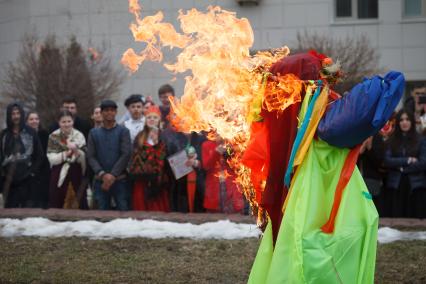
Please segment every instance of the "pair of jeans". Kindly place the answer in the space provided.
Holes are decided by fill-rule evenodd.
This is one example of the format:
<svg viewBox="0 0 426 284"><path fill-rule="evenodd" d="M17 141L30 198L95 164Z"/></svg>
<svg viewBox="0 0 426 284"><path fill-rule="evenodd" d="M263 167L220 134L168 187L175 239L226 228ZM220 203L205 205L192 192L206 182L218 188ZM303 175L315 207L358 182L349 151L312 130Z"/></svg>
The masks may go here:
<svg viewBox="0 0 426 284"><path fill-rule="evenodd" d="M127 182L125 179L115 181L108 191L104 191L101 187L103 181L96 180L94 184L94 195L100 210L111 210L111 197L113 198L117 206L117 209L121 211L125 211L129 210L129 201L128 203L129 195L129 190Z"/></svg>

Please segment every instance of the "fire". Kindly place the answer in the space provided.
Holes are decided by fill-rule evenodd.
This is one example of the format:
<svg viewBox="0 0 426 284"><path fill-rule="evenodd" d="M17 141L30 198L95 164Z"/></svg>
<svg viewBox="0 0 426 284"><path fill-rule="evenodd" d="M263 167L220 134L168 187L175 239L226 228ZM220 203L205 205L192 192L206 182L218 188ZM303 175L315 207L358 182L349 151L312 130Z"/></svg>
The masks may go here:
<svg viewBox="0 0 426 284"><path fill-rule="evenodd" d="M234 156L228 162L238 176L237 180L253 208L258 207L252 195L254 190L250 180L250 169L241 164L241 159L250 138L250 128L252 121L260 119L259 114L262 106L269 111L275 110L282 111L290 104L300 99L301 83L293 75L267 80L267 70L276 61L289 54L289 49L285 47L271 51L260 52L250 57L250 49L254 40L253 31L248 20L244 18L237 18L235 13L211 6L204 13L194 9L184 12L180 10L178 18L182 32L177 32L171 23L163 23L163 14L159 12L152 16L141 18L141 8L136 0L129 0L129 11L135 15L135 21L130 26L134 39L145 44L145 49L138 53L129 48L123 55L122 63L135 73L145 60L161 62L163 58L162 47L181 49L176 62L163 65L173 74L191 72L185 79L184 95L178 100L170 100L173 112L171 116L172 123L182 132L201 131L218 133L234 150Z"/></svg>

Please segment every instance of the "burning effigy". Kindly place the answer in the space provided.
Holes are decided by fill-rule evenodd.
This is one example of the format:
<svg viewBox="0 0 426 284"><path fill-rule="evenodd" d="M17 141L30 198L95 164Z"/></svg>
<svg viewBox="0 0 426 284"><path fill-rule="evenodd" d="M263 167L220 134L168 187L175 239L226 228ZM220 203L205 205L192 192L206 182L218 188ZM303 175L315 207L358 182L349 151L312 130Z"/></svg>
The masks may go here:
<svg viewBox="0 0 426 284"><path fill-rule="evenodd" d="M249 283L373 283L376 251L378 216L370 195L356 166L360 145L364 140L380 130L389 118L403 94L404 75L393 70L384 76L374 76L358 84L343 97L333 91L333 85L343 77L339 62L315 51L292 55L286 46L249 55L254 38L249 21L219 7L209 7L205 13L194 9L185 12L179 11L180 32L176 31L172 24L164 22L162 12L142 18L138 0L129 0L129 10L136 17L130 28L135 40L144 44L145 48L139 52L129 48L123 55L122 63L135 73L145 60L161 62L163 58L163 48L176 48L180 50L175 62L163 66L172 73L188 73L183 96L177 100L171 99L172 110L171 121L178 130L184 132L207 132L211 138L218 134L233 152L226 160L237 176L236 182L251 206L252 211L264 233L249 279Z"/></svg>

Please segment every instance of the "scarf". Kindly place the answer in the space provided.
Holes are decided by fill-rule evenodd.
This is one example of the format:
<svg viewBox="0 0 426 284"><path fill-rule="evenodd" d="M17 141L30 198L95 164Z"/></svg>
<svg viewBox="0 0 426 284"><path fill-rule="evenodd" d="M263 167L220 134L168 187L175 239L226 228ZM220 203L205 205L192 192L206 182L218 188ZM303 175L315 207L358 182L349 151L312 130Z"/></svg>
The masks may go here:
<svg viewBox="0 0 426 284"><path fill-rule="evenodd" d="M83 175L86 169L85 154L84 150L86 145L85 139L82 133L77 130L72 129L69 135L65 135L59 128L49 136L48 148L47 151L47 156L49 160L51 166L63 164L60 173L57 185L59 187L61 187L68 173L71 163L80 163L82 170ZM80 156L73 155L70 157L66 157L66 153L69 149L68 144L73 142L77 147Z"/></svg>

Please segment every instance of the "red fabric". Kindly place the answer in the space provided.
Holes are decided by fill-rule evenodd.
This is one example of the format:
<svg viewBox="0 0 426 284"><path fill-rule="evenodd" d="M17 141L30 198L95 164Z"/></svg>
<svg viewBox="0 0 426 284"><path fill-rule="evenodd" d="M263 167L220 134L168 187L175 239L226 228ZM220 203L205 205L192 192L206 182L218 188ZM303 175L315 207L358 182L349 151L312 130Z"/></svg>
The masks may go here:
<svg viewBox="0 0 426 284"><path fill-rule="evenodd" d="M217 145L215 142L207 140L202 145L202 163L203 167L206 172L204 203L204 208L211 212L216 212L220 211L220 187L219 176L222 168L230 175L225 179L226 191L226 199L232 202L232 207L235 212L241 212L244 207L243 197L235 182L235 175L226 162L216 150Z"/></svg>
<svg viewBox="0 0 426 284"><path fill-rule="evenodd" d="M333 205L328 221L321 228L324 233L332 233L334 230L335 221L340 205L344 190L350 179L352 175L356 165L358 158L360 150L361 145L358 146L351 150L348 155L343 166L338 183L336 187Z"/></svg>
<svg viewBox="0 0 426 284"><path fill-rule="evenodd" d="M265 189L262 198L262 204L266 209L271 221L274 241L275 242L278 233L282 218L282 207L286 197L288 190L284 185L284 175L287 168L291 151L297 131L297 116L299 111L300 103L296 103L289 107L281 113L274 112L270 113L265 111L262 114L266 126L269 130L270 156L269 173ZM302 80L318 80L321 67L320 59L310 54L303 53L289 56L284 58L276 63L271 67L270 72L275 75L284 75L290 73L295 75Z"/></svg>
<svg viewBox="0 0 426 284"><path fill-rule="evenodd" d="M266 180L269 172L269 131L265 123L261 122L253 122L251 128L251 138L242 158L241 163L250 168L251 170L251 180L254 187L256 191L256 201L261 204L262 188L262 181Z"/></svg>
<svg viewBox="0 0 426 284"><path fill-rule="evenodd" d="M132 201L132 209L142 211L157 211L168 212L170 211L169 204L169 200L168 195L166 190L162 190L159 195L152 199L145 199L144 194L144 188L146 185L145 181L137 180L134 184L133 190Z"/></svg>
<svg viewBox="0 0 426 284"><path fill-rule="evenodd" d="M188 204L189 212L194 212L194 203L196 187L196 173L194 170L187 175L187 188Z"/></svg>

